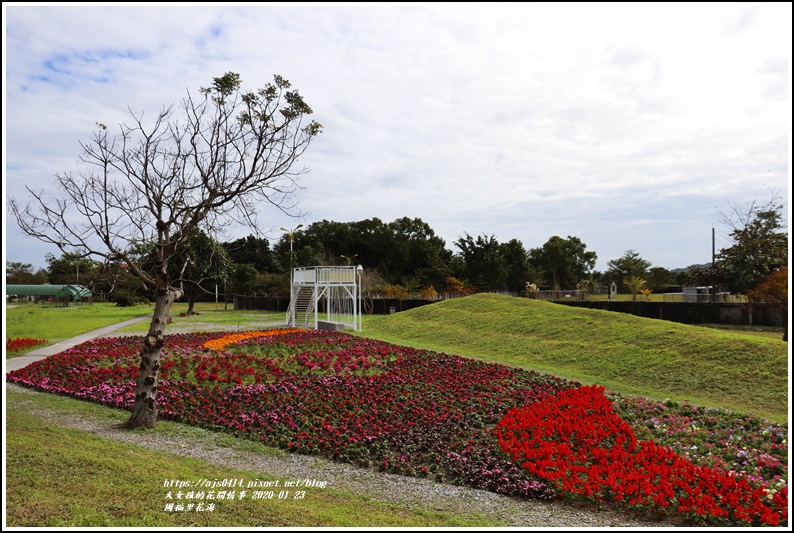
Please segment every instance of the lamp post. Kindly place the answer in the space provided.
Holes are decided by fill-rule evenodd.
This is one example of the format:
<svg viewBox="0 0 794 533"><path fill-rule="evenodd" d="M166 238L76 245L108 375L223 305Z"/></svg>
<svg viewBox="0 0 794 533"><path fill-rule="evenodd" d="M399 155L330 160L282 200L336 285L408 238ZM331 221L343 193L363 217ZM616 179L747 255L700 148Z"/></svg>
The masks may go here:
<svg viewBox="0 0 794 533"><path fill-rule="evenodd" d="M343 255L339 256L347 260L347 264L350 265L351 265L352 259L353 259L358 256L358 254L354 254L354 255L350 257Z"/></svg>
<svg viewBox="0 0 794 533"><path fill-rule="evenodd" d="M361 264L356 267L356 271L358 275L358 292L357 299L358 311L357 316L358 322L357 327L357 331L362 331L363 327L363 319L362 312L363 314L362 297L362 276L363 268Z"/></svg>
<svg viewBox="0 0 794 533"><path fill-rule="evenodd" d="M292 322L294 327L294 307L292 302L293 298L294 275L293 268L293 249L294 235L297 230L303 226L303 224L299 224L291 231L283 227L279 228L287 233L289 238L290 246L290 306L292 309Z"/></svg>
<svg viewBox="0 0 794 533"><path fill-rule="evenodd" d="M290 284L292 287L293 279L293 249L294 235L297 230L303 226L303 224L299 224L291 231L283 227L279 228L282 230L287 232L289 238L290 246Z"/></svg>

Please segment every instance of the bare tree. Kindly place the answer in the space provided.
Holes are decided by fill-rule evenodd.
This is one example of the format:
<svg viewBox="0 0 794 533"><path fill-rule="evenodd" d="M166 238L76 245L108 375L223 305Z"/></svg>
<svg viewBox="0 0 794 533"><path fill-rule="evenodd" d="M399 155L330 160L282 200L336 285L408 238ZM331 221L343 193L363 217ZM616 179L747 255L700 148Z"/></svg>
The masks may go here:
<svg viewBox="0 0 794 533"><path fill-rule="evenodd" d="M760 201L756 199L751 199L743 202L739 201L734 201L728 202L726 206L721 208L713 205L717 212L717 220L732 233L744 231L757 218L758 213L775 212L782 212L783 207L782 202L782 197L780 191L776 189L769 189L769 199L765 201Z"/></svg>
<svg viewBox="0 0 794 533"><path fill-rule="evenodd" d="M164 107L148 125L143 116L130 110L131 124L121 124L117 134L111 134L102 123L89 143L82 143L81 161L92 167L88 172L55 174L64 198L49 198L28 188L33 199L24 207L13 198L8 203L22 231L45 242L109 262L121 262L155 294L154 313L140 353L141 360L134 407L126 428L154 428L157 420L156 394L166 320L173 302L183 294L180 276L171 275L168 262L198 227L216 231L227 223L240 222L257 231L257 205L268 204L290 213L294 206L288 202L298 186L297 178L307 170L292 168L321 129L321 125L306 118L313 112L289 82L276 74L273 82L254 92L242 92L240 75L231 72L214 79L210 88L201 88L198 99L189 93L179 106ZM154 247L153 268L147 271L132 251L142 243Z"/></svg>

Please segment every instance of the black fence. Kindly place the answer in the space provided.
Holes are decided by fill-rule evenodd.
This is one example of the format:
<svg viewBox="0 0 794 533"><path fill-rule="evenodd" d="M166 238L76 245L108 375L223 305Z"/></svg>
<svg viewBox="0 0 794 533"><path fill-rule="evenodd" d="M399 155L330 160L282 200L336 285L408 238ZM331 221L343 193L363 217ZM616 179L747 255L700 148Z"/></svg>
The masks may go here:
<svg viewBox="0 0 794 533"><path fill-rule="evenodd" d="M254 296L234 296L234 309L239 310L256 310L277 311L286 313L289 306L289 299L285 298ZM431 301L416 299L406 299L401 302L395 299L375 299L370 303L365 303L365 310L364 314L388 314L394 312L404 311L432 303ZM372 311L368 310L370 305L372 306Z"/></svg>
<svg viewBox="0 0 794 533"><path fill-rule="evenodd" d="M764 304L753 304L751 309L747 304L733 303L700 303L666 302L618 301L555 301L555 303L576 307L581 307L633 314L641 317L659 319L688 324L715 324L750 325L782 327L787 319L777 308Z"/></svg>
<svg viewBox="0 0 794 533"><path fill-rule="evenodd" d="M751 309L747 304L733 303L652 302L634 301L583 301L555 300L557 304L632 314L641 317L665 320L687 324L720 324L782 327L787 319L779 310L765 304L753 304ZM261 310L287 312L289 304L289 298L250 296L252 297L234 296L234 309L243 310ZM364 314L387 314L404 311L429 304L434 302L418 299L406 299L401 302L395 299L373 299L371 313L366 303Z"/></svg>
<svg viewBox="0 0 794 533"><path fill-rule="evenodd" d="M289 304L289 298L266 297L260 296L234 296L233 301L233 309L238 310L253 310L276 311L287 312Z"/></svg>

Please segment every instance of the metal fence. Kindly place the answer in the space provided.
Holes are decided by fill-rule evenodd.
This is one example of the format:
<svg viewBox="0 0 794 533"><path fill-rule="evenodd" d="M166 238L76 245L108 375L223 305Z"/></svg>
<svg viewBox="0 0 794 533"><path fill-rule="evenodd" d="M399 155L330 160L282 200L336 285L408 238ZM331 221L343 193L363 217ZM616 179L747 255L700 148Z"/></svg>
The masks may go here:
<svg viewBox="0 0 794 533"><path fill-rule="evenodd" d="M663 293L663 302L674 303L747 303L748 299L743 295L726 293L706 294L680 293Z"/></svg>
<svg viewBox="0 0 794 533"><path fill-rule="evenodd" d="M556 301L556 300L571 301L586 301L588 296L588 291L584 290L538 290L536 291L526 291L525 296L532 299Z"/></svg>

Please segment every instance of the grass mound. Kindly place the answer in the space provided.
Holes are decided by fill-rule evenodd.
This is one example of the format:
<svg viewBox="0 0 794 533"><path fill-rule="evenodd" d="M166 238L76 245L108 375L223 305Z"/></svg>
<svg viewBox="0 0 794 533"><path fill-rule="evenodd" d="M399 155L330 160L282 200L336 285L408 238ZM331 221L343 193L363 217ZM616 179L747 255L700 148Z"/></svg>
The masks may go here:
<svg viewBox="0 0 794 533"><path fill-rule="evenodd" d="M442 302L391 315L370 317L365 326L365 336L389 342L445 352L552 373L558 376L590 384L596 383L624 394L634 394L659 399L670 399L758 414L777 421L786 421L788 410L788 345L778 340L750 336L607 311L568 307L548 302L490 294L476 295Z"/></svg>

